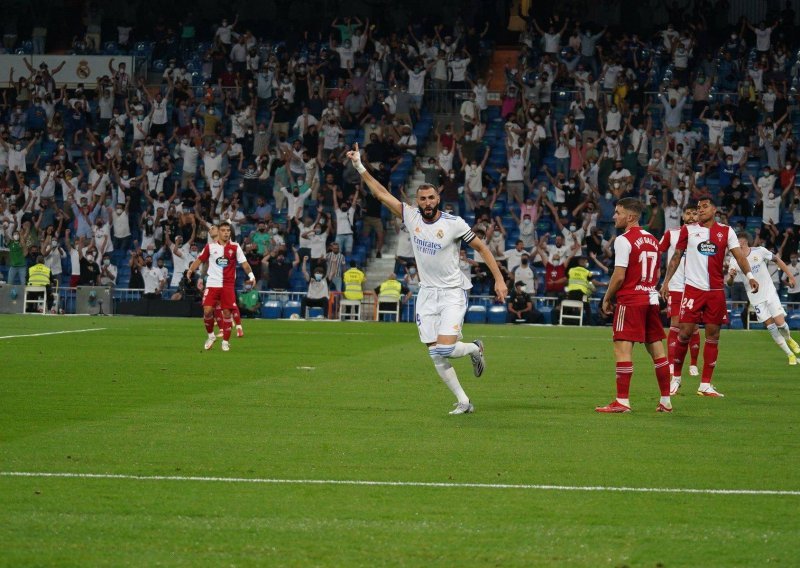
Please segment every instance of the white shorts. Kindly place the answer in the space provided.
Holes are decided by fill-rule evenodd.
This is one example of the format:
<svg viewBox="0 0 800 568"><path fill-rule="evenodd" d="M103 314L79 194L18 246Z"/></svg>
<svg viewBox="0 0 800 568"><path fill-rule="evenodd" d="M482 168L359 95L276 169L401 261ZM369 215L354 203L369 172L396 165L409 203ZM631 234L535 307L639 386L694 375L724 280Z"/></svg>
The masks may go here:
<svg viewBox="0 0 800 568"><path fill-rule="evenodd" d="M774 297L757 304L753 305L753 309L757 317L758 322L763 323L768 319L780 316L786 316L786 313L778 297Z"/></svg>
<svg viewBox="0 0 800 568"><path fill-rule="evenodd" d="M416 321L421 342L428 344L436 342L439 335L451 336L456 334L461 340L464 317L467 309L468 291L458 288L438 288L420 287L416 301Z"/></svg>

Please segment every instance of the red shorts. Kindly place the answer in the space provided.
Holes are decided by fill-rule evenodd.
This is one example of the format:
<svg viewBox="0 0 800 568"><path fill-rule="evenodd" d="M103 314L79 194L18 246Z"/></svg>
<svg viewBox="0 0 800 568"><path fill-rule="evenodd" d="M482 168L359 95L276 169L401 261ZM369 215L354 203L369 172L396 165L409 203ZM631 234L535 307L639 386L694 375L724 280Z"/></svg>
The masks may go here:
<svg viewBox="0 0 800 568"><path fill-rule="evenodd" d="M613 341L626 341L649 344L663 340L665 335L660 316L660 305L636 305L632 306L616 305L613 321L614 326Z"/></svg>
<svg viewBox="0 0 800 568"><path fill-rule="evenodd" d="M219 287L210 288L206 287L203 293L203 300L202 305L205 307L217 307L218 303L220 308L229 310L235 307L236 303L235 291L231 288Z"/></svg>
<svg viewBox="0 0 800 568"><path fill-rule="evenodd" d="M680 318L680 323L699 323L719 325L728 324L728 319L727 307L724 290L717 290L705 291L697 289L687 285L685 289L681 303Z"/></svg>
<svg viewBox="0 0 800 568"><path fill-rule="evenodd" d="M668 316L671 318L680 316L680 308L682 299L684 292L682 291L669 291L668 302L667 301L668 311Z"/></svg>

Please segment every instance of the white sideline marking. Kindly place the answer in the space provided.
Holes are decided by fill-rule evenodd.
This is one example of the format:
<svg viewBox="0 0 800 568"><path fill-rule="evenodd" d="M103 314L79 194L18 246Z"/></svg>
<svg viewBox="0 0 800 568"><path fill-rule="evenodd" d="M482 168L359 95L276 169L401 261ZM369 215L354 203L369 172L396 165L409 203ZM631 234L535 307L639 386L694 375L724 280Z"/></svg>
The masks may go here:
<svg viewBox="0 0 800 568"><path fill-rule="evenodd" d="M383 481L355 480L287 479L223 477L203 476L176 476L50 472L28 472L0 471L0 477L56 478L102 479L145 481L178 481L201 482L266 484L309 485L330 485L398 487L502 489L523 490L596 492L643 493L733 495L800 496L800 490L718 489L668 488L656 488L613 486L579 486L532 484L459 483L445 482Z"/></svg>
<svg viewBox="0 0 800 568"><path fill-rule="evenodd" d="M12 335L6 336L0 336L0 340L17 338L32 337L46 336L53 335L65 334L78 333L91 332L103 330L107 328L92 328L90 329L72 330L52 332L48 332L31 334Z"/></svg>

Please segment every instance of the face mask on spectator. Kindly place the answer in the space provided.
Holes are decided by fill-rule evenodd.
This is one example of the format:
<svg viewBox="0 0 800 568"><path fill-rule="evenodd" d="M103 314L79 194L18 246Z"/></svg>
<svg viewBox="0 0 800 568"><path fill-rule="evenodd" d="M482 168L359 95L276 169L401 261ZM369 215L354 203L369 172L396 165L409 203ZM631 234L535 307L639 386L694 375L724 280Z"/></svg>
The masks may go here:
<svg viewBox="0 0 800 568"><path fill-rule="evenodd" d="M412 267L413 268L409 268L409 274L413 276L414 275L415 275L417 271L416 268Z"/></svg>
<svg viewBox="0 0 800 568"><path fill-rule="evenodd" d="M314 279L319 282L320 281L322 280L323 276L323 274L321 273L315 273L314 275Z"/></svg>

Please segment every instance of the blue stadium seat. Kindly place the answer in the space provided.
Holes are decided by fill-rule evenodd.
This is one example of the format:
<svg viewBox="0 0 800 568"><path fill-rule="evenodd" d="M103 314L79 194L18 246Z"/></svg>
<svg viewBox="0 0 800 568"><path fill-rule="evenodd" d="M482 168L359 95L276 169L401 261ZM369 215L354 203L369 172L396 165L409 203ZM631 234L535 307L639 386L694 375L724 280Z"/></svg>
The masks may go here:
<svg viewBox="0 0 800 568"><path fill-rule="evenodd" d="M301 303L298 301L289 301L284 304L282 316L285 318L289 318L293 314L300 315Z"/></svg>
<svg viewBox="0 0 800 568"><path fill-rule="evenodd" d="M324 317L324 310L320 307L315 306L307 308L307 319L315 319Z"/></svg>
<svg viewBox="0 0 800 568"><path fill-rule="evenodd" d="M485 306L479 305L470 305L468 308L465 319L467 323L486 323L487 317L487 310Z"/></svg>
<svg viewBox="0 0 800 568"><path fill-rule="evenodd" d="M789 314L786 320L789 325L790 329L795 330L800 330L800 311L796 310L789 313Z"/></svg>
<svg viewBox="0 0 800 568"><path fill-rule="evenodd" d="M506 323L507 309L506 305L494 305L489 308L487 322L491 324L499 324Z"/></svg>
<svg viewBox="0 0 800 568"><path fill-rule="evenodd" d="M261 317L267 319L277 319L281 317L282 313L282 307L280 301L271 300L266 302L265 302L261 308Z"/></svg>

